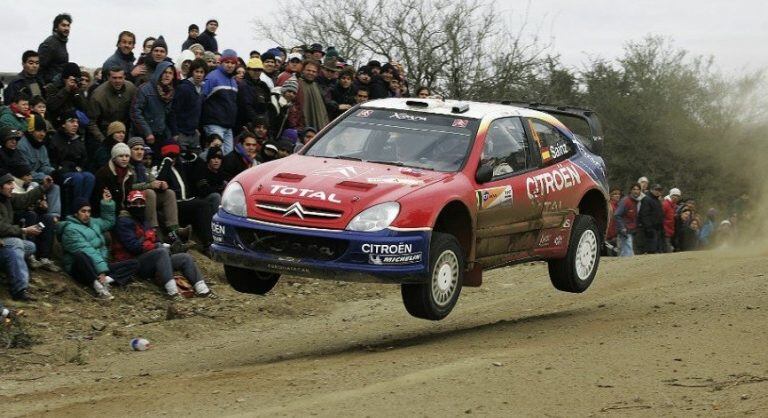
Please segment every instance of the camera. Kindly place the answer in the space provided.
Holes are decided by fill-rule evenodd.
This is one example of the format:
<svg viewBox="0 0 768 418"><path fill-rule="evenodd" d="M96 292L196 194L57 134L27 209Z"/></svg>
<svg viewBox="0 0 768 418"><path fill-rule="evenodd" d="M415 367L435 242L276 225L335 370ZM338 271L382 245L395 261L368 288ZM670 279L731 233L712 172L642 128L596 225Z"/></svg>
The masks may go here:
<svg viewBox="0 0 768 418"><path fill-rule="evenodd" d="M41 230L43 230L47 227L41 222L40 221L37 225L37 227Z"/></svg>

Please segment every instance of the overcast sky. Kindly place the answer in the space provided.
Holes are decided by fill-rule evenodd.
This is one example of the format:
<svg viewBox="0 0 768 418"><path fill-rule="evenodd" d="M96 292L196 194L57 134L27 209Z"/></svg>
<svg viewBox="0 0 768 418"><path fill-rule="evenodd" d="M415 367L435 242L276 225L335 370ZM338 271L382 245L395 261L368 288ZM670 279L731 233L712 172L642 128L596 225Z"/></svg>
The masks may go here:
<svg viewBox="0 0 768 418"><path fill-rule="evenodd" d="M552 46L552 51L560 54L565 65L580 68L591 57L615 58L621 55L624 44L630 40L638 40L650 34L664 35L674 39L676 46L687 49L694 54L713 55L719 68L727 72L736 72L768 66L768 20L765 3L757 0L662 0L535 0L507 0L496 2L509 23L517 28L525 19L527 36L537 34L542 41ZM177 57L189 23L196 23L202 28L209 17L216 17L220 24L217 38L220 49L231 48L244 55L253 49L261 51L276 45L271 41L255 38L251 21L256 18L269 19L279 13L282 2L193 0L174 2L143 0L102 0L98 2L82 0L39 0L4 8L2 36L4 44L0 56L0 72L20 71L20 57L25 49L35 49L50 32L53 16L64 11L71 13L74 20L68 48L71 60L87 67L101 66L104 60L114 52L117 33L122 30L130 30L137 34L140 43L147 36L164 35L173 58ZM136 56L141 51L137 45Z"/></svg>

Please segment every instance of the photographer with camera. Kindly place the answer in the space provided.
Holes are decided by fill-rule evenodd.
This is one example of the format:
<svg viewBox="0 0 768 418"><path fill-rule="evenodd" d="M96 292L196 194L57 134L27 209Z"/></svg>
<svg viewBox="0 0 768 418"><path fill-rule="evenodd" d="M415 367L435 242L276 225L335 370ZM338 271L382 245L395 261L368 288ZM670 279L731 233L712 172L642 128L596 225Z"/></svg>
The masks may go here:
<svg viewBox="0 0 768 418"><path fill-rule="evenodd" d="M85 97L86 80L82 76L80 68L77 63L69 62L64 67L59 80L55 80L45 87L47 107L47 117L50 122L55 123L61 115L70 112L79 112L84 116L87 110L87 103ZM81 121L82 126L87 125L87 121Z"/></svg>

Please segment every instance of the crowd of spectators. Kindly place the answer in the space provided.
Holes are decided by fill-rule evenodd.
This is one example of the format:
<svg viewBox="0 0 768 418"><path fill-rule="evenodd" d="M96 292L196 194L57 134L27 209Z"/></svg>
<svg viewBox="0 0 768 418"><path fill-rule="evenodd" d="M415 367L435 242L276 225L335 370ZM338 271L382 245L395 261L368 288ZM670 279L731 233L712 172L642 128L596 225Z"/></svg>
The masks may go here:
<svg viewBox="0 0 768 418"><path fill-rule="evenodd" d="M92 73L72 60L66 47L74 21L68 13L54 17L51 35L21 56L21 72L4 89L0 121L0 258L4 263L12 299L26 301L36 299L29 289L29 269L64 270L103 300L112 300L111 285L123 285L136 278L152 278L172 298L179 298L173 271L180 272L199 295L212 295L192 258L185 253L194 243L207 256L212 239L209 222L218 207L227 182L246 168L292 154L328 123L354 105L371 99L409 95L399 64L372 62L355 69L332 47L324 48L319 44L254 51L245 56L217 44L218 21L210 18L201 34L198 25L189 25L188 37L179 49L169 47L163 36L145 38L136 57L136 35L128 30L117 33L115 51ZM61 260L54 263L54 244L61 243ZM419 89L419 95L429 95L429 90Z"/></svg>
<svg viewBox="0 0 768 418"><path fill-rule="evenodd" d="M722 219L715 208L709 208L704 214L698 211L695 198L684 198L680 189L672 187L665 196L665 188L658 183L649 188L649 181L647 177L640 177L637 183L633 184L625 196L620 188L610 189L610 201L613 211L613 217L610 221L607 233L607 247L611 255L628 256L639 254L668 253L713 248L719 244L731 241L737 233L740 220L749 214L749 196L744 194L734 201L728 209L728 216Z"/></svg>

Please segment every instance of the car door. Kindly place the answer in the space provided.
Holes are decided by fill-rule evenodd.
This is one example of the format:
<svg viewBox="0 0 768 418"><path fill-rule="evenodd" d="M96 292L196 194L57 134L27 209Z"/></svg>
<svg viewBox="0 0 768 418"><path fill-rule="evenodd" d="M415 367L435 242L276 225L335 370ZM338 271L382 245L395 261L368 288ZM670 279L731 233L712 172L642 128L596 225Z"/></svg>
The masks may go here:
<svg viewBox="0 0 768 418"><path fill-rule="evenodd" d="M490 124L486 134L480 164L492 167L493 175L490 181L482 184L476 184L477 213L476 260L485 267L490 267L526 257L530 248L534 246L540 222L542 206L538 201L539 196L530 196L526 180L530 174L538 169L536 159L532 152L533 144L526 132L523 119L515 116L493 120Z"/></svg>

